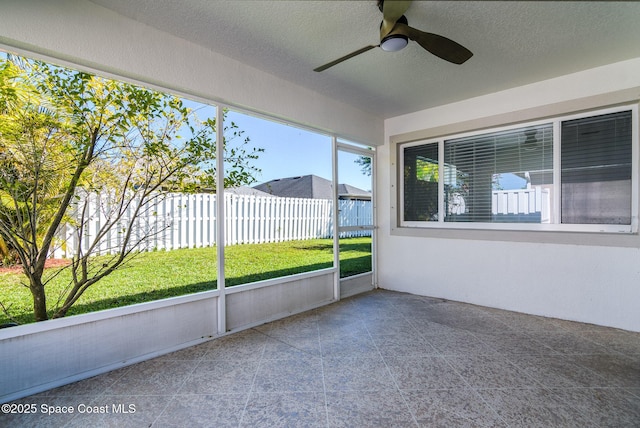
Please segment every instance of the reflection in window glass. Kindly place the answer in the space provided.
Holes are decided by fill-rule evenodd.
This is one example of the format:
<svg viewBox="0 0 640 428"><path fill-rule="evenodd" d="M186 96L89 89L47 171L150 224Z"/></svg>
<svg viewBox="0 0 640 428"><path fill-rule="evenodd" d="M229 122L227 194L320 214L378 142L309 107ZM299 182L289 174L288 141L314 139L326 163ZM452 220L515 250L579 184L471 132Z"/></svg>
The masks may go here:
<svg viewBox="0 0 640 428"><path fill-rule="evenodd" d="M403 148L404 166L404 221L438 221L438 183L439 179L438 156L438 143Z"/></svg>
<svg viewBox="0 0 640 428"><path fill-rule="evenodd" d="M445 192L444 196L445 212L445 222L489 222L550 223L551 213L553 175L552 154L552 124L540 125L455 139L445 141Z"/></svg>
<svg viewBox="0 0 640 428"><path fill-rule="evenodd" d="M631 111L616 113L562 122L561 170L562 192L562 222L574 224L631 224L631 208L632 136Z"/></svg>

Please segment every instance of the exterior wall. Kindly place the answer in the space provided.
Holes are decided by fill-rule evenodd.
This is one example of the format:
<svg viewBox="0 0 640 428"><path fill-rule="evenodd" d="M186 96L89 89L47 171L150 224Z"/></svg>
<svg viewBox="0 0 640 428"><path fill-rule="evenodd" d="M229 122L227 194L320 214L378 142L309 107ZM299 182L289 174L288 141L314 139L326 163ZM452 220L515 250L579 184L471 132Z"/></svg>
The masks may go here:
<svg viewBox="0 0 640 428"><path fill-rule="evenodd" d="M640 331L640 238L637 234L569 233L439 229L435 230L398 228L395 189L397 185L396 155L397 143L457 132L520 122L640 100L640 58L637 58L505 91L388 119L385 123L385 145L377 150L378 160L378 285L383 288L460 301L534 314Z"/></svg>
<svg viewBox="0 0 640 428"><path fill-rule="evenodd" d="M287 82L275 76L244 65L234 60L122 16L85 0L9 0L3 1L0 16L0 47L16 49L30 55L38 54L54 62L97 70L103 75L110 73L120 78L124 76L149 86L173 89L183 95L193 95L194 99L216 101L230 106L264 114L318 130L333 133L348 140L369 145L382 144L383 119L325 97L321 94Z"/></svg>

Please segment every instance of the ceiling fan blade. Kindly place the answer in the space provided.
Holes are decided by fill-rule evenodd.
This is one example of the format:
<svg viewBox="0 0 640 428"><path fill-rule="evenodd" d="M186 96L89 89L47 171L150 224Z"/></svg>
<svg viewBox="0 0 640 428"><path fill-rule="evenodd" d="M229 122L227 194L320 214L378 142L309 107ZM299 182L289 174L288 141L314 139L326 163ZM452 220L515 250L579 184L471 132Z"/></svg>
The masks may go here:
<svg viewBox="0 0 640 428"><path fill-rule="evenodd" d="M320 72L349 59L374 48L379 47L379 45L369 45L335 60L326 64L321 66L314 69L315 72Z"/></svg>
<svg viewBox="0 0 640 428"><path fill-rule="evenodd" d="M389 34L398 20L407 10L411 4L412 0L384 0L383 7L383 22L381 27L380 36L381 39L388 34Z"/></svg>
<svg viewBox="0 0 640 428"><path fill-rule="evenodd" d="M462 64L472 57L473 53L468 49L454 41L439 35L421 31L401 23L397 23L392 32L405 35L410 39L416 42L426 50L435 55L447 61L457 64Z"/></svg>

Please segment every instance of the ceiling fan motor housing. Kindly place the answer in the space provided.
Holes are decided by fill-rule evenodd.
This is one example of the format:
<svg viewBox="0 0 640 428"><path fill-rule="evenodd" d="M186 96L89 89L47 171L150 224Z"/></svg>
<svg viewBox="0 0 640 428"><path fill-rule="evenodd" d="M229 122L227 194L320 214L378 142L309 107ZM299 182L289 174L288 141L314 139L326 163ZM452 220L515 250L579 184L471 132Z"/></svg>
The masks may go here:
<svg viewBox="0 0 640 428"><path fill-rule="evenodd" d="M402 34L394 34L393 29L391 32L381 39L380 46L384 51L394 52L402 49L407 46L408 42L408 37ZM403 24L408 25L408 19L403 15L396 21ZM381 21L380 27L382 28L383 23Z"/></svg>

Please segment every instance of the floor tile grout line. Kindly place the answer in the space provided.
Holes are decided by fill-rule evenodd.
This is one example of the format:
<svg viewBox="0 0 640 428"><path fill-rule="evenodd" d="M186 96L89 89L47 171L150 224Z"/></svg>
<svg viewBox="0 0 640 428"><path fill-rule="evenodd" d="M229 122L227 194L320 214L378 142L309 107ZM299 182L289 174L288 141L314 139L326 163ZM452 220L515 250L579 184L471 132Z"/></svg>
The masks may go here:
<svg viewBox="0 0 640 428"><path fill-rule="evenodd" d="M262 349L258 363L253 376L251 384L247 393L247 396L238 423L238 427L242 426L242 423L244 418L250 401L252 396L256 379L261 367L266 347L266 341L263 345Z"/></svg>
<svg viewBox="0 0 640 428"><path fill-rule="evenodd" d="M165 412L169 407L171 403L175 401L179 391L204 360L204 354L197 359L192 360L197 362L189 373L185 377L181 383L170 396L165 405L153 421L148 427L152 427L156 425L159 419L163 416Z"/></svg>
<svg viewBox="0 0 640 428"><path fill-rule="evenodd" d="M411 416L416 427L420 426L414 413L411 408L408 404L406 399L399 386L378 346L373 338L369 329L365 322L364 325L368 335L376 349L381 360L384 364L388 374L392 380L395 386L396 391L400 396L407 410Z"/></svg>
<svg viewBox="0 0 640 428"><path fill-rule="evenodd" d="M617 391L621 389L616 387L601 387L579 386L572 387L548 387L542 388L552 393L555 391L599 391L603 390L612 391ZM564 408L565 407L575 410L581 410L567 397L560 397L560 402Z"/></svg>
<svg viewBox="0 0 640 428"><path fill-rule="evenodd" d="M439 357L443 359L448 366L452 369L454 373L460 377L467 386L465 389L471 390L494 414L494 415L508 427L509 426L508 422L501 417L500 415L477 391L456 369L447 358L447 355L441 352L430 343L428 344L437 352ZM405 318L414 329L418 331L418 335L428 341L420 331L415 325L411 323L411 320L405 317ZM461 417L466 420L469 420L462 415L461 415L456 412L453 412L457 415ZM460 330L468 332L467 330L462 329Z"/></svg>
<svg viewBox="0 0 640 428"><path fill-rule="evenodd" d="M135 366L142 363L137 363L121 368L123 369L123 373L106 386L98 393L87 395L88 400L91 404L94 403L101 398L105 398L111 396L121 396L125 394L107 394L108 389L116 384L127 375L126 374L133 370ZM172 400L176 393L174 392L170 397L167 403L159 414L149 426L153 426L162 413L164 412ZM75 413L73 417L66 423L62 425L64 427L69 426L77 418L79 418L81 413ZM131 396L160 396L165 397L169 395L165 394L128 394ZM61 396L59 397L74 398L81 397L85 395L72 394L67 396ZM58 398L55 396L45 396L42 398L50 398L48 399ZM92 378L91 378L80 381L81 382L90 382ZM186 381L186 377L183 382ZM193 370L195 370L195 366ZM98 375L97 377L102 375Z"/></svg>
<svg viewBox="0 0 640 428"><path fill-rule="evenodd" d="M317 338L319 346L320 357L322 378L323 389L323 393L325 414L325 421L327 428L330 426L329 411L328 399L324 368L324 357L319 322L316 322L316 326Z"/></svg>
<svg viewBox="0 0 640 428"><path fill-rule="evenodd" d="M606 381L606 377L605 377L589 367L575 362L567 357L576 356L581 356L579 355L588 356L594 354L563 354L556 356L551 357L556 357L560 359L564 362L574 366L585 370L593 376L599 380ZM544 356L542 357L549 358L548 356ZM607 386L598 386L601 387L609 387ZM594 355L600 355L599 353ZM613 386L616 387L618 386Z"/></svg>
<svg viewBox="0 0 640 428"><path fill-rule="evenodd" d="M276 337L260 331L255 331L265 336L278 342L288 346L296 350L315 358L317 356L310 352L286 342L281 338ZM289 336L292 337L304 337L302 336ZM320 339L318 336L318 340L320 343ZM255 329L250 329L253 330Z"/></svg>
<svg viewBox="0 0 640 428"><path fill-rule="evenodd" d="M505 420L493 406L478 392L478 388L472 386L458 371L445 356L444 358L445 362L450 366L455 373L463 379L463 380L478 398L495 414L500 421L501 421L508 427L510 426L507 420Z"/></svg>
<svg viewBox="0 0 640 428"><path fill-rule="evenodd" d="M566 389L575 390L594 388L598 389L603 388L610 388L608 387L583 387L579 386L571 387L555 387L544 384L540 381L533 379L526 369L517 364L517 362L513 361L515 356L523 355L541 358L559 358L577 367L585 369L592 374L600 378L605 379L604 377L587 367L576 363L567 358L572 355L593 355L591 354L569 354L560 352L543 343L540 343L552 352L552 354L513 354L501 355L513 366L535 382L541 386L535 389L541 389L550 391ZM567 399L563 399L562 402L564 406L577 410L577 407ZM567 333L581 338L583 337L579 334L569 331ZM527 336L526 332L516 332L516 334L523 334ZM603 345L600 344L590 341L591 342L601 346ZM615 389L615 387L610 387L611 389ZM565 334L566 332L561 333Z"/></svg>
<svg viewBox="0 0 640 428"><path fill-rule="evenodd" d="M442 355L442 357L445 362L463 381L467 386L469 390L473 391L474 394L493 412L496 417L508 427L509 424L490 404L479 392L478 394L477 388L473 387L467 380L455 367L448 359L452 356L447 357L446 355Z"/></svg>
<svg viewBox="0 0 640 428"><path fill-rule="evenodd" d="M630 394L640 400L640 388L622 388L622 389L627 391L628 394Z"/></svg>
<svg viewBox="0 0 640 428"><path fill-rule="evenodd" d="M100 392L90 395L90 402L92 403L102 397L106 396L105 392L112 386L125 376L124 375L130 370L133 365L130 365L122 368L123 370L122 374L115 379L108 385L105 386ZM79 413L76 413L67 423L62 426L67 426L73 422L73 420L79 417ZM85 379L79 382L91 382L92 378L88 378L90 379ZM44 396L46 402L46 398L51 399L56 398L56 396ZM71 395L67 397L78 397L81 395ZM96 376L94 378L108 374L104 372L104 374Z"/></svg>

